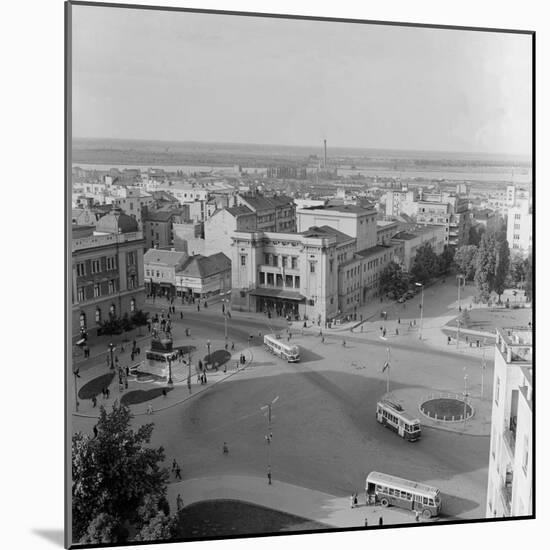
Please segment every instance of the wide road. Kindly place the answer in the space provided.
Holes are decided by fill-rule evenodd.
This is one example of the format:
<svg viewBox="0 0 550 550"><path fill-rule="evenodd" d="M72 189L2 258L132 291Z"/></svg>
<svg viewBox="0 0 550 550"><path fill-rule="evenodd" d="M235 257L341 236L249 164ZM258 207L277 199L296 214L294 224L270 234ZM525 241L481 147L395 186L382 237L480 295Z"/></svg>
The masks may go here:
<svg viewBox="0 0 550 550"><path fill-rule="evenodd" d="M188 478L221 474L265 475L270 451L273 476L283 481L339 495L362 491L366 474L374 469L438 486L444 493L446 515L471 518L484 516L489 443L488 436L471 436L427 428L420 442L408 443L377 423L374 416L376 402L385 391L385 376L380 373L388 344L374 336L368 341L345 334L328 338L324 346L316 336L294 337L303 349L303 361L297 364L288 364L266 353L259 344L258 332L267 333L266 318L248 319L235 315L229 322L229 339L244 345L250 333L255 335L252 349L254 360L252 367L184 404L157 414L155 418L154 444L164 445L169 463L175 456L182 464L184 476ZM460 392L465 367L473 371L477 361L459 354L427 348L414 337L404 337L392 340L392 390L428 393L432 389ZM187 310L183 322L177 321L174 328L176 339L188 325L197 338L223 339L224 319L218 311L194 312ZM276 396L281 396L273 409L273 443L268 446L264 439L267 421L260 408ZM222 456L222 441L227 441L230 447L230 456ZM271 325L286 326L283 320L268 320ZM343 336L348 345L344 349L339 342ZM143 423L148 418L140 417L134 422Z"/></svg>

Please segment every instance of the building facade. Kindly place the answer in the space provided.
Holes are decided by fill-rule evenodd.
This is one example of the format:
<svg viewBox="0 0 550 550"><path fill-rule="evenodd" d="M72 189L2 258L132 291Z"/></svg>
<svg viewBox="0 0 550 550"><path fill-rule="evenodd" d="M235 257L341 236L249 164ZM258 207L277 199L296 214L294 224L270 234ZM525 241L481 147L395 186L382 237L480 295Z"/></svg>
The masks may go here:
<svg viewBox="0 0 550 550"><path fill-rule="evenodd" d="M99 220L97 227L72 226L72 335L76 338L84 329L91 338L96 335L101 323L112 317L120 318L126 313L131 314L143 308L145 297L143 267L143 253L144 241L142 232L138 230L136 221L118 211L105 216Z"/></svg>
<svg viewBox="0 0 550 550"><path fill-rule="evenodd" d="M418 248L427 243L431 246L433 251L437 254L441 254L445 247L446 235L445 226L417 226L407 231L400 232L394 235L390 242L395 245L396 251L396 256L404 271L410 271L414 261Z"/></svg>
<svg viewBox="0 0 550 550"><path fill-rule="evenodd" d="M533 449L532 416L533 412L532 379L532 333L530 329L524 328L516 329L497 329L493 386L491 436L488 475L486 518L530 515L532 512L532 473Z"/></svg>
<svg viewBox="0 0 550 550"><path fill-rule="evenodd" d="M176 280L175 275L177 270L181 268L187 258L187 253L182 251L155 249L150 249L144 255L143 260L144 264L145 286L148 295L172 297L176 296Z"/></svg>
<svg viewBox="0 0 550 550"><path fill-rule="evenodd" d="M184 223L186 217L186 213L184 209L178 208L171 208L164 210L147 210L144 216L143 228L147 249L154 248L164 248L174 246L174 224Z"/></svg>
<svg viewBox="0 0 550 550"><path fill-rule="evenodd" d="M138 187L119 187L117 191L117 197L113 200L113 204L120 208L128 215L136 220L140 229L143 229L143 220L144 214L148 209L152 207L154 203L154 199L152 195L144 191Z"/></svg>
<svg viewBox="0 0 550 550"><path fill-rule="evenodd" d="M256 227L258 231L273 232L296 232L296 208L292 198L284 196L274 196L270 197L258 194L239 194L237 197L237 205L248 207L251 211L256 213Z"/></svg>
<svg viewBox="0 0 550 550"><path fill-rule="evenodd" d="M219 253L209 256L195 255L188 258L175 274L177 296L183 297L194 297L204 299L220 295L224 296L231 292L231 261L224 253Z"/></svg>
<svg viewBox="0 0 550 550"><path fill-rule="evenodd" d="M515 206L508 208L507 227L507 239L511 253L520 255L526 257L532 249L532 227L533 223L532 216L532 210L528 199L524 199L516 201Z"/></svg>
<svg viewBox="0 0 550 550"><path fill-rule="evenodd" d="M204 224L205 244L205 249L208 254L214 254L220 252L229 253L232 243L232 235L234 231L252 231L256 229L256 220L257 214L245 205L217 210Z"/></svg>

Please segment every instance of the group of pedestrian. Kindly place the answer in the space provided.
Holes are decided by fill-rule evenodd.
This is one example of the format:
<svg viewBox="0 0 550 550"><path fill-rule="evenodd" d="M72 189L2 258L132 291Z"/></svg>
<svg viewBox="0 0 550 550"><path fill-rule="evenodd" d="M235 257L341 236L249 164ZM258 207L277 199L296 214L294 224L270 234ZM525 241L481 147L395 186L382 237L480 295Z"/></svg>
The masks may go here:
<svg viewBox="0 0 550 550"><path fill-rule="evenodd" d="M110 391L108 387L106 387L102 389L102 395L104 399L108 399L110 395Z"/></svg>
<svg viewBox="0 0 550 550"><path fill-rule="evenodd" d="M358 496L356 492L353 492L350 498L350 502L351 506L352 509L358 506Z"/></svg>
<svg viewBox="0 0 550 550"><path fill-rule="evenodd" d="M244 365L246 362L246 358L244 354L242 352L240 355L240 360L239 358L240 365Z"/></svg>
<svg viewBox="0 0 550 550"><path fill-rule="evenodd" d="M202 372L198 373L198 379L201 385L203 385L207 384L207 377L206 372Z"/></svg>

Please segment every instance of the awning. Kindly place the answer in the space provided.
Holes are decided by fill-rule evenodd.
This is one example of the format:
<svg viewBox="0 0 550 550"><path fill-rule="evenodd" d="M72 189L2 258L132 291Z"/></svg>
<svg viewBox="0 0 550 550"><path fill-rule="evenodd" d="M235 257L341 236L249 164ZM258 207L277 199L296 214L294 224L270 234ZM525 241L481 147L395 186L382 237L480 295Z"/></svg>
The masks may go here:
<svg viewBox="0 0 550 550"><path fill-rule="evenodd" d="M305 297L298 292L287 290L278 289L262 288L257 288L250 291L249 295L271 298L301 302L305 300Z"/></svg>

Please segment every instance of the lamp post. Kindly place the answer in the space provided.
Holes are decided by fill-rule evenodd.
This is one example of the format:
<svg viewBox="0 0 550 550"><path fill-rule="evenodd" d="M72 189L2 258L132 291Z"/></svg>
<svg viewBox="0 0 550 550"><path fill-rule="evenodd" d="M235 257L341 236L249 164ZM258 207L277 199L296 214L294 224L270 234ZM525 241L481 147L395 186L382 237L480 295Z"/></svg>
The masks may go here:
<svg viewBox="0 0 550 550"><path fill-rule="evenodd" d="M459 312L461 309L461 286L461 281L463 281L465 285L465 276L462 274L457 274L458 295L458 306Z"/></svg>
<svg viewBox="0 0 550 550"><path fill-rule="evenodd" d="M273 436L272 431L272 406L279 400L279 396L276 396L270 403L265 405L259 409L265 413L267 420L267 424L268 432L266 436L266 440L268 448L267 452L268 454L268 474L272 473L271 472L271 441Z"/></svg>
<svg viewBox="0 0 550 550"><path fill-rule="evenodd" d="M423 321L423 296L424 298L423 287L424 287L423 283L416 282L415 285L421 287L421 295L420 314L421 312L420 319L420 326L419 337L420 341L422 339Z"/></svg>
<svg viewBox="0 0 550 550"><path fill-rule="evenodd" d="M114 365L113 356L114 350L117 348L111 343L109 344L110 360L110 369L113 370L114 370Z"/></svg>
<svg viewBox="0 0 550 550"><path fill-rule="evenodd" d="M77 413L79 409L78 393L77 390L77 379L80 378L79 371L79 369L75 370L77 371L73 371L74 379L75 399L75 406Z"/></svg>
<svg viewBox="0 0 550 550"><path fill-rule="evenodd" d="M211 362L211 356L210 358L211 352L210 353L211 348L211 344L210 340L207 340L208 357L208 361Z"/></svg>
<svg viewBox="0 0 550 550"><path fill-rule="evenodd" d="M172 365L172 357L170 356L167 357L169 372L168 385L172 386L173 385L172 374L171 363Z"/></svg>
<svg viewBox="0 0 550 550"><path fill-rule="evenodd" d="M464 426L466 422L467 401L468 393L468 376L466 373L464 376L464 412L463 416Z"/></svg>
<svg viewBox="0 0 550 550"><path fill-rule="evenodd" d="M459 347L460 329L460 319L457 319L457 332L456 341L456 345L457 349Z"/></svg>

